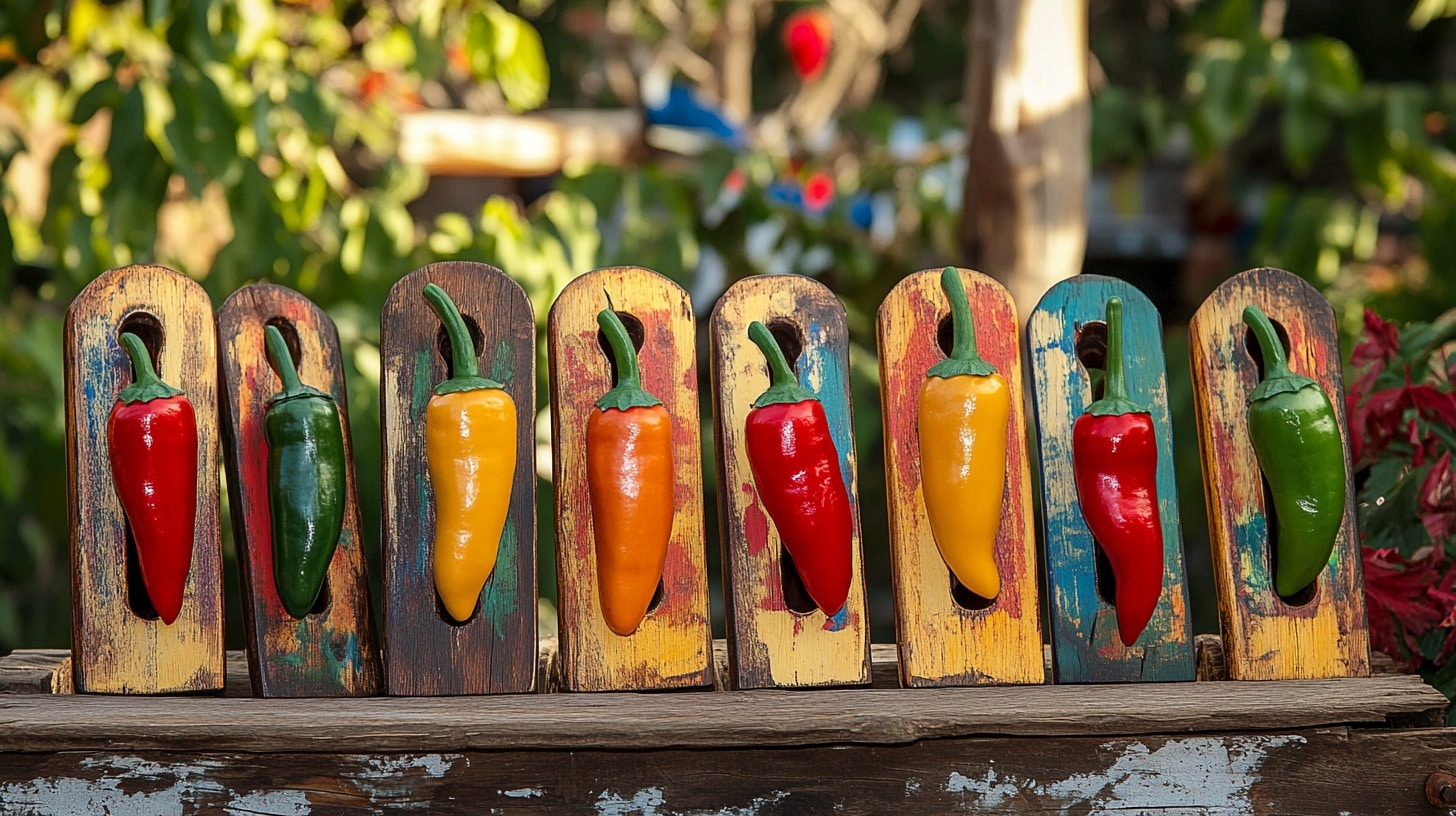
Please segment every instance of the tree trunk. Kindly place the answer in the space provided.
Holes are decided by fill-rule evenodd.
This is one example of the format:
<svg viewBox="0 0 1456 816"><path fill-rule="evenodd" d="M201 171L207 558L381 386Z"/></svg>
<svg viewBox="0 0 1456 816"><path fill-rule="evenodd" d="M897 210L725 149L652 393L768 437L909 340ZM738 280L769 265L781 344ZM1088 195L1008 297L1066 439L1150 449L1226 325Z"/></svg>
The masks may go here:
<svg viewBox="0 0 1456 816"><path fill-rule="evenodd" d="M977 0L968 30L969 55L965 88L969 165L966 177L962 231L963 248L971 265L1007 284L1023 320L1053 283L1080 272L1086 244L1086 194L1090 171L1090 120L1088 80L1087 10L1085 0Z"/></svg>

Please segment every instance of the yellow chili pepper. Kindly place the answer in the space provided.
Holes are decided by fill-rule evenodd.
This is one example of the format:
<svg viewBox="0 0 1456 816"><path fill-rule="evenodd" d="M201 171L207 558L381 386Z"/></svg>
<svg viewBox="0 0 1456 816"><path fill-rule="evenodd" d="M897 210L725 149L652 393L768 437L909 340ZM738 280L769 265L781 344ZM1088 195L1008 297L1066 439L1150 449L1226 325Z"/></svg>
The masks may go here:
<svg viewBox="0 0 1456 816"><path fill-rule="evenodd" d="M423 294L445 326L451 342L454 375L438 385L426 408L426 456L436 510L433 567L436 590L448 614L456 621L464 622L472 616L481 592L493 571L508 511L516 462L516 411L514 402L501 384L480 376L473 341L455 304L440 287L428 283Z"/></svg>
<svg viewBox="0 0 1456 816"><path fill-rule="evenodd" d="M918 422L923 492L933 537L946 563L961 584L982 598L994 599L1002 583L993 555L1003 507L1010 398L1007 382L993 366L978 356L970 308L958 270L946 267L940 279L951 305L954 342L949 357L930 368L919 393Z"/></svg>

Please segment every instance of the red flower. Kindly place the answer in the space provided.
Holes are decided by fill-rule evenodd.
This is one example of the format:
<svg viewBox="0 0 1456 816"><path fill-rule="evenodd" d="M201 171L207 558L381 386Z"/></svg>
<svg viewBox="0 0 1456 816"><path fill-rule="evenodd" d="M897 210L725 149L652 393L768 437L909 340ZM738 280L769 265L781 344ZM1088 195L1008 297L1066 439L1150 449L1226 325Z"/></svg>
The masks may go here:
<svg viewBox="0 0 1456 816"><path fill-rule="evenodd" d="M806 81L817 78L827 62L832 42L830 18L821 8L811 8L795 12L787 18L783 31L783 42L799 77Z"/></svg>
<svg viewBox="0 0 1456 816"><path fill-rule="evenodd" d="M1423 481L1419 493L1418 511L1439 557L1446 542L1456 531L1456 484L1451 467L1452 454L1448 451L1437 460Z"/></svg>
<svg viewBox="0 0 1456 816"><path fill-rule="evenodd" d="M1378 549L1362 548L1371 642L1375 648L1393 657L1405 656L1413 669L1421 659L1417 641L1420 637L1447 618L1453 598L1450 594L1450 575L1442 582L1430 558L1407 560L1393 549ZM1399 638L1395 625L1396 620L1400 623Z"/></svg>
<svg viewBox="0 0 1456 816"><path fill-rule="evenodd" d="M1365 338L1353 349L1351 361L1356 368L1363 368L1367 366L1382 367L1396 356L1399 346L1398 330L1394 324L1384 321L1374 312L1367 308L1364 313Z"/></svg>
<svg viewBox="0 0 1456 816"><path fill-rule="evenodd" d="M829 207L833 200L835 190L832 178L826 173L821 170L810 175L803 184L803 204L808 212L817 214L822 212Z"/></svg>

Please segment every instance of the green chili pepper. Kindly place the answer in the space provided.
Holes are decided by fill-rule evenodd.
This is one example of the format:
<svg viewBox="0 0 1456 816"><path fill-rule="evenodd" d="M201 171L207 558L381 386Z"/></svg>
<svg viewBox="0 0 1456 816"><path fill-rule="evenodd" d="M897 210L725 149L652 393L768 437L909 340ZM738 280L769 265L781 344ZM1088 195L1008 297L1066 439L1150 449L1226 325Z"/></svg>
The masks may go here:
<svg viewBox="0 0 1456 816"><path fill-rule="evenodd" d="M1270 493L1275 524L1275 549L1274 580L1276 592L1284 598L1294 595L1314 581L1327 565L1342 523L1346 505L1346 482L1344 445L1330 400L1316 381L1291 371L1282 345L1267 317L1254 305L1243 311L1243 319L1256 336L1263 355L1265 378L1249 394L1248 421L1249 435Z"/></svg>
<svg viewBox="0 0 1456 816"><path fill-rule="evenodd" d="M344 440L337 406L329 395L300 381L282 334L273 325L266 328L266 349L284 388L269 400L265 418L265 435L269 450L268 490L271 519L273 567L276 588L285 610L296 619L308 615L316 602L341 533L346 487Z"/></svg>

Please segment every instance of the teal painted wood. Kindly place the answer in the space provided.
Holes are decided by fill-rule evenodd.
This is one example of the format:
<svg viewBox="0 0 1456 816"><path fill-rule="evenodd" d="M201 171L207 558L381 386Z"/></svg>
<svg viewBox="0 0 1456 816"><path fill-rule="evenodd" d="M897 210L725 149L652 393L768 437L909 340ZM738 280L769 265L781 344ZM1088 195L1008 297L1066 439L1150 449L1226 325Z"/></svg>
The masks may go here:
<svg viewBox="0 0 1456 816"><path fill-rule="evenodd" d="M1078 683L1194 680L1194 663L1182 542L1178 509L1160 315L1145 295L1127 282L1104 276L1082 275L1058 283L1044 295L1030 317L1027 333L1028 359L1032 375L1033 419L1040 459L1041 531L1045 548L1055 680L1060 683ZM1071 440L1074 422L1092 401L1090 379L1077 354L1077 337L1083 326L1104 321L1106 299L1120 296L1124 305L1124 359L1127 384L1133 400L1150 407L1159 450L1158 491L1164 538L1165 583L1158 607L1144 633L1132 647L1124 647L1118 637L1114 609L1097 591L1094 541L1083 518L1074 483Z"/></svg>

